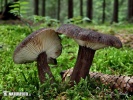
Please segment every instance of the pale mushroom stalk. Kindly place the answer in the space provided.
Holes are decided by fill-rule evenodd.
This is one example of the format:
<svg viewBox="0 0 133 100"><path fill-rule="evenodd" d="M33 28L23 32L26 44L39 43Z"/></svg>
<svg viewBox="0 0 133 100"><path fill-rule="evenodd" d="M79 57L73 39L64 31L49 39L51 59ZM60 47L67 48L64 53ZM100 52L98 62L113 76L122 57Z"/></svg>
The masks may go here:
<svg viewBox="0 0 133 100"><path fill-rule="evenodd" d="M43 83L46 79L45 75L48 74L51 79L52 77L51 82L54 80L54 77L51 72L49 65L48 65L46 52L44 52L40 54L39 55L37 58L37 66L39 78L41 83Z"/></svg>
<svg viewBox="0 0 133 100"><path fill-rule="evenodd" d="M76 83L78 83L82 77L83 78L84 78L88 75L90 68L92 64L93 58L95 53L95 49L94 51L93 49L81 46L79 46L78 56L76 62L76 64L75 64L73 72L71 76L71 81L73 81L71 82L76 81Z"/></svg>

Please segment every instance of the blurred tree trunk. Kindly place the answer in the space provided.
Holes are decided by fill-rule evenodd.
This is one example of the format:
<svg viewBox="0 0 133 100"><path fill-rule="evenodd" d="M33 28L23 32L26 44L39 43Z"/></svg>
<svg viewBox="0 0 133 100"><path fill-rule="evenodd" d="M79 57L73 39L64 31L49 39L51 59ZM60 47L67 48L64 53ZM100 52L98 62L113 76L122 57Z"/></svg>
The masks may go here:
<svg viewBox="0 0 133 100"><path fill-rule="evenodd" d="M129 22L133 22L133 0L128 0L128 20Z"/></svg>
<svg viewBox="0 0 133 100"><path fill-rule="evenodd" d="M39 15L39 0L34 0L34 13L35 15Z"/></svg>
<svg viewBox="0 0 133 100"><path fill-rule="evenodd" d="M120 0L119 3L119 5L124 5L122 4L126 1L124 0Z"/></svg>
<svg viewBox="0 0 133 100"><path fill-rule="evenodd" d="M58 6L57 15L57 19L60 20L60 0L58 0Z"/></svg>
<svg viewBox="0 0 133 100"><path fill-rule="evenodd" d="M83 17L83 0L80 0L80 16Z"/></svg>
<svg viewBox="0 0 133 100"><path fill-rule="evenodd" d="M118 23L118 18L119 6L119 1L118 0L114 0L113 15L113 18L112 22L114 22Z"/></svg>
<svg viewBox="0 0 133 100"><path fill-rule="evenodd" d="M7 6L8 0L5 0L5 8Z"/></svg>
<svg viewBox="0 0 133 100"><path fill-rule="evenodd" d="M20 1L18 0L12 0L15 2Z"/></svg>
<svg viewBox="0 0 133 100"><path fill-rule="evenodd" d="M45 16L45 12L46 8L45 10L46 6L46 0L42 0L42 16Z"/></svg>
<svg viewBox="0 0 133 100"><path fill-rule="evenodd" d="M68 18L72 18L73 16L73 0L68 0Z"/></svg>
<svg viewBox="0 0 133 100"><path fill-rule="evenodd" d="M91 20L88 22L91 22L92 18L93 5L93 1L91 0L87 0L87 17Z"/></svg>
<svg viewBox="0 0 133 100"><path fill-rule="evenodd" d="M0 1L0 5L1 9L0 12L3 12L3 8L2 3L3 5L3 0Z"/></svg>
<svg viewBox="0 0 133 100"><path fill-rule="evenodd" d="M103 8L102 21L103 24L105 21L106 14L105 11L106 6L106 2L107 1L103 0L103 5L102 3Z"/></svg>

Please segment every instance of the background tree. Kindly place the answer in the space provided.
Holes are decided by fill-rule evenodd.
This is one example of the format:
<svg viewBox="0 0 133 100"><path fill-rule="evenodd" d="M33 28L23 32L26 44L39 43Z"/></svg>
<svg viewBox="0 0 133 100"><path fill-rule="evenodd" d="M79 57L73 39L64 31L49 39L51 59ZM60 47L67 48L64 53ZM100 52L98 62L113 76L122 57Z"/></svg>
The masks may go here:
<svg viewBox="0 0 133 100"><path fill-rule="evenodd" d="M91 21L92 19L92 13L93 9L92 4L93 6L93 1L91 0L87 0L87 16Z"/></svg>
<svg viewBox="0 0 133 100"><path fill-rule="evenodd" d="M45 16L46 4L46 0L42 0L42 16Z"/></svg>
<svg viewBox="0 0 133 100"><path fill-rule="evenodd" d="M0 3L0 11L2 14L3 8L3 0L1 0Z"/></svg>
<svg viewBox="0 0 133 100"><path fill-rule="evenodd" d="M129 22L133 22L133 0L128 0L128 18Z"/></svg>
<svg viewBox="0 0 133 100"><path fill-rule="evenodd" d="M39 15L39 0L34 0L34 13L35 15Z"/></svg>
<svg viewBox="0 0 133 100"><path fill-rule="evenodd" d="M73 17L73 0L68 0L68 19Z"/></svg>
<svg viewBox="0 0 133 100"><path fill-rule="evenodd" d="M114 22L118 23L118 18L119 6L119 1L118 0L114 0L113 13L113 18L112 22Z"/></svg>
<svg viewBox="0 0 133 100"><path fill-rule="evenodd" d="M80 0L80 16L84 17L83 16L83 0Z"/></svg>
<svg viewBox="0 0 133 100"><path fill-rule="evenodd" d="M107 6L105 11L104 2L105 0L100 1L96 0L39 0L23 0L20 2L28 2L28 6L26 6L29 10L26 11L25 16L29 16L27 17L34 15L34 14L37 15L41 14L43 16L47 15L48 16L51 18L58 19L62 21L66 20L68 18L72 18L73 16L78 17L79 15L81 16L85 16L85 14L91 21L93 18L94 22L100 23L98 22L105 22L105 21L109 23L114 21L117 22L116 18L117 14L117 13L119 13L118 21L120 22L123 21L127 21L127 19L132 20L133 12L133 0L119 0L119 3L118 8L119 12L118 12L117 11L117 6L114 5L117 5L117 0L106 0L106 5L109 5ZM0 0L0 9L1 13L4 12L5 8L5 2L9 1L8 2L8 3L11 1L21 1L19 0ZM65 5L68 4L68 6ZM82 6L85 5L87 6ZM40 8L41 10L38 9ZM46 10L47 9L49 10Z"/></svg>
<svg viewBox="0 0 133 100"><path fill-rule="evenodd" d="M12 0L15 2L20 1L18 0Z"/></svg>
<svg viewBox="0 0 133 100"><path fill-rule="evenodd" d="M4 3L5 7L6 7L8 3L8 0L5 0L5 5Z"/></svg>
<svg viewBox="0 0 133 100"><path fill-rule="evenodd" d="M102 23L106 22L105 21L106 14L105 10L106 6L106 2L107 1L103 0L103 5L102 3L103 8L102 19Z"/></svg>
<svg viewBox="0 0 133 100"><path fill-rule="evenodd" d="M60 6L61 2L62 1L58 0L58 4L57 7L58 5L57 12L57 19L60 20Z"/></svg>

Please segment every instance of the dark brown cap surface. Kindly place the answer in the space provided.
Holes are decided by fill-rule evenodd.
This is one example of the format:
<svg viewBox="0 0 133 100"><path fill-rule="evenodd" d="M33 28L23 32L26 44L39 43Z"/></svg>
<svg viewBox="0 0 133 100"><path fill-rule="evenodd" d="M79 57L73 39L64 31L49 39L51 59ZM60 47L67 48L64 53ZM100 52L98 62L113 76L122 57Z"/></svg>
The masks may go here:
<svg viewBox="0 0 133 100"><path fill-rule="evenodd" d="M56 32L65 34L66 35L70 37L75 38L76 36L74 35L76 35L82 31L83 29L80 27L70 24L64 24L60 26L56 31Z"/></svg>
<svg viewBox="0 0 133 100"><path fill-rule="evenodd" d="M69 24L65 24L61 26L57 29L57 32L65 34L70 37L73 38L74 38L74 39L79 45L88 47L95 50L109 46L112 46L117 48L121 48L122 46L122 44L120 40L116 37L111 35L99 33L99 32L91 30L81 28L77 26Z"/></svg>

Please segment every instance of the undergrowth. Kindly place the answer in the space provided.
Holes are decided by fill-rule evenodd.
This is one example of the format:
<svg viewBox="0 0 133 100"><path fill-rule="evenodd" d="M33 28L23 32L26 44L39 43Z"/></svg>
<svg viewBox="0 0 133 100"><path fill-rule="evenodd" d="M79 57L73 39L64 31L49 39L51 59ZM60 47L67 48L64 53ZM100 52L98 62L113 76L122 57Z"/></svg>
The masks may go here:
<svg viewBox="0 0 133 100"><path fill-rule="evenodd" d="M75 41L63 35L60 36L62 40L63 50L61 55L57 58L58 64L59 65L50 65L56 81L54 84L50 84L50 80L48 77L48 80L42 85L40 85L38 77L38 71L37 73L36 63L22 64L15 64L12 59L13 53L15 48L27 35L31 33L31 32L30 28L26 26L14 25L0 25L0 78L0 98L4 100L12 99L13 100L35 100L39 99L50 100L56 99L55 100L65 99L72 100L94 100L101 99L99 100L106 99L111 100L115 98L116 100L121 99L132 99L132 96L130 96L126 94L121 94L116 90L112 92L109 88L108 86L105 86L94 81L89 79L89 76L86 80L81 80L79 84L74 86L70 88L67 82L61 82L61 78L60 73L63 70L65 70L74 66L76 59L78 50L78 46ZM91 71L98 72L106 73L107 74L124 75L128 75L133 76L133 58L132 60L133 54L133 49L124 46L123 48L119 49L111 48L111 47L99 50L97 50L95 55L91 69ZM124 26L117 26L117 30L115 25L113 26L107 26L103 25L99 26L90 25L82 25L82 27L95 29L99 31L102 31L106 33L117 32L121 32L121 29L125 31L129 33L133 32L133 30L125 26L125 29L126 30L123 29ZM28 92L29 96L20 97L18 96L5 96L3 95L3 91L12 92ZM33 30L37 30L39 28L33 28Z"/></svg>

